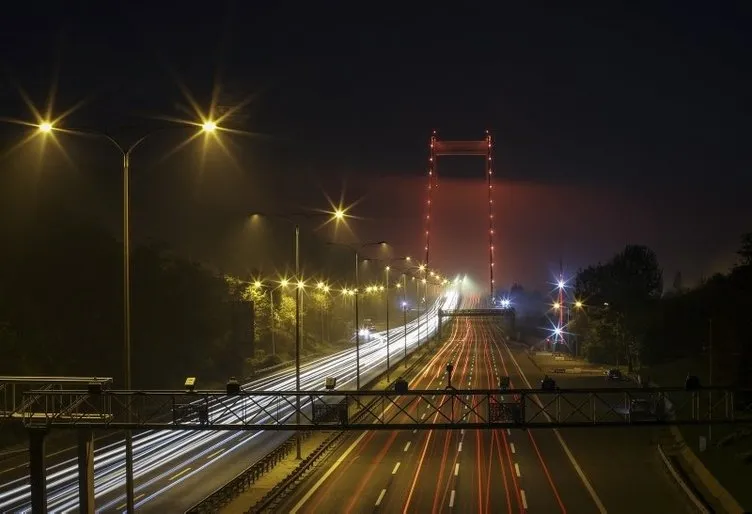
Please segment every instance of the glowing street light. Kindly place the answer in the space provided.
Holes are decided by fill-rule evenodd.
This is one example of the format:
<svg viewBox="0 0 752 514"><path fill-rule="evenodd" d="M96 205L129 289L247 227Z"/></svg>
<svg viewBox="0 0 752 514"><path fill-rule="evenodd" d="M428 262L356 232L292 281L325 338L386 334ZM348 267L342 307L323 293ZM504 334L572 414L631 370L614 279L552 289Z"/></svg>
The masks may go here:
<svg viewBox="0 0 752 514"><path fill-rule="evenodd" d="M262 282L260 280L256 280L253 284L253 287L258 289L258 288L262 287Z"/></svg>
<svg viewBox="0 0 752 514"><path fill-rule="evenodd" d="M580 309L584 306L583 305L582 301L577 300L575 303L575 308Z"/></svg>
<svg viewBox="0 0 752 514"><path fill-rule="evenodd" d="M280 282L281 287L285 288L289 285L289 281L285 278L283 278Z"/></svg>
<svg viewBox="0 0 752 514"><path fill-rule="evenodd" d="M202 123L201 128L204 133L206 133L210 134L215 132L218 128L217 123L211 120L207 120Z"/></svg>
<svg viewBox="0 0 752 514"><path fill-rule="evenodd" d="M554 310L558 310L561 306L562 305L558 302L555 302L553 305Z"/></svg>
<svg viewBox="0 0 752 514"><path fill-rule="evenodd" d="M44 121L38 124L37 129L39 133L46 134L52 132L53 128L54 128L52 123L48 121Z"/></svg>
<svg viewBox="0 0 752 514"><path fill-rule="evenodd" d="M565 283L564 281L560 279L557 283L557 287L560 289L564 289L565 287Z"/></svg>

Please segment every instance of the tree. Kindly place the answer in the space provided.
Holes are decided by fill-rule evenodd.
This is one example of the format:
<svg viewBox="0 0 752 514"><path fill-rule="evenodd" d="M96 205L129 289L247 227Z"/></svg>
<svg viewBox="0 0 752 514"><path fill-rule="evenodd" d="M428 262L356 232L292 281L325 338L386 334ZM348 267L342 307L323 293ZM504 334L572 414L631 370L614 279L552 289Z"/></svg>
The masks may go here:
<svg viewBox="0 0 752 514"><path fill-rule="evenodd" d="M737 253L740 257L740 261L741 266L748 266L752 265L752 232L744 234L741 238L741 245Z"/></svg>
<svg viewBox="0 0 752 514"><path fill-rule="evenodd" d="M625 362L630 366L638 360L647 334L649 311L662 294L662 274L655 253L645 246L629 245L606 263L588 267L580 271L575 280L576 297L585 299L588 319L587 323L576 318L575 326L583 334L583 350L588 357L606 362Z"/></svg>
<svg viewBox="0 0 752 514"><path fill-rule="evenodd" d="M329 293L323 291L315 290L310 296L312 302L319 315L320 323L320 334L322 343L324 339L325 319L333 304L333 299Z"/></svg>
<svg viewBox="0 0 752 514"><path fill-rule="evenodd" d="M275 320L278 325L291 334L294 332L296 311L295 298L287 294L282 294L279 305L275 308Z"/></svg>

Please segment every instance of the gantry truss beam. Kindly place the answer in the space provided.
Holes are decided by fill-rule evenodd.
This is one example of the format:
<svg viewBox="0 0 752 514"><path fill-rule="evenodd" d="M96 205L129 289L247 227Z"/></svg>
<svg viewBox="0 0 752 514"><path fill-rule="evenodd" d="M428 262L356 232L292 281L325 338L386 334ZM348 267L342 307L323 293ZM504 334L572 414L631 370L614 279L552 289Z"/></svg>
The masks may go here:
<svg viewBox="0 0 752 514"><path fill-rule="evenodd" d="M85 386L96 384L105 387L112 383L112 377L86 377L64 376L0 376L0 422L21 418L23 413L28 407L27 403L33 401L34 395L24 396L31 391L36 390L58 391L66 388Z"/></svg>
<svg viewBox="0 0 752 514"><path fill-rule="evenodd" d="M178 391L112 391L95 394L85 391L33 391L26 394L28 401L23 420L27 428L197 430L381 430L414 429L599 427L752 423L752 414L737 409L741 401L749 401L750 390L713 387L690 391L680 388L622 388L547 390L524 389L510 390L417 390L399 394L393 391L303 391L299 392L249 391L233 394L217 391L186 392ZM300 424L295 423L297 397L301 399Z"/></svg>

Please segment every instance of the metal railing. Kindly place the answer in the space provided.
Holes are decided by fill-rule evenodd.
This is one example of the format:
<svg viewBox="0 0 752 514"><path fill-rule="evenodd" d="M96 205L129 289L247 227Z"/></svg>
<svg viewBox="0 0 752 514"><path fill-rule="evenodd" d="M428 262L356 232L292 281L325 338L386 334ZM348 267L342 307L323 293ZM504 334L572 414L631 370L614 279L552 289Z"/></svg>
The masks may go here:
<svg viewBox="0 0 752 514"><path fill-rule="evenodd" d="M212 493L190 509L186 510L186 514L199 514L214 513L224 506L228 504L248 489L265 474L291 453L295 449L297 434L291 436L280 445L273 449L252 465L241 472L226 484ZM300 436L304 439L310 436L312 432L301 432Z"/></svg>

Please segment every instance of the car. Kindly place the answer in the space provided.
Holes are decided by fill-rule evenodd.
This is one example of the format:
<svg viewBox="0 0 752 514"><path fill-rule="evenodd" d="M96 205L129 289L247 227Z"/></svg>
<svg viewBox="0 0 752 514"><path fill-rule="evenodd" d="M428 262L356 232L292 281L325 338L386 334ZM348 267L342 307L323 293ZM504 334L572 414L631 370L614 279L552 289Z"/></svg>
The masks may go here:
<svg viewBox="0 0 752 514"><path fill-rule="evenodd" d="M609 369L606 373L606 379L609 380L622 380L623 378L622 372L618 369L614 368L615 369Z"/></svg>
<svg viewBox="0 0 752 514"><path fill-rule="evenodd" d="M541 380L540 387L543 390L553 390L557 389L555 380L547 376L546 376Z"/></svg>

